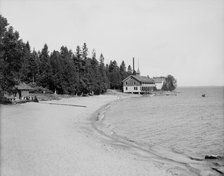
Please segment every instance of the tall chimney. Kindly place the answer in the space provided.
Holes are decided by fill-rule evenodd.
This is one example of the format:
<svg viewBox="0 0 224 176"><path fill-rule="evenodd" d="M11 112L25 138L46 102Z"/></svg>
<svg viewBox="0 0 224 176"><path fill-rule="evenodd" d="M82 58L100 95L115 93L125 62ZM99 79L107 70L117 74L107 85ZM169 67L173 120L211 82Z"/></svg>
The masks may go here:
<svg viewBox="0 0 224 176"><path fill-rule="evenodd" d="M133 56L133 74L135 71L135 61Z"/></svg>

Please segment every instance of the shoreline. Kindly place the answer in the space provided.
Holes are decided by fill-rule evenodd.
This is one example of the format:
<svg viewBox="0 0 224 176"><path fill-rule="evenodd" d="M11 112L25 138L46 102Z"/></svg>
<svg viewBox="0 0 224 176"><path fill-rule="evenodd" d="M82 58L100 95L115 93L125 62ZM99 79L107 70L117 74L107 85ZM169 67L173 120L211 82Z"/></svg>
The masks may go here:
<svg viewBox="0 0 224 176"><path fill-rule="evenodd" d="M120 145L116 145L109 140L98 133L92 127L91 117L101 108L114 101L118 100L117 96L111 95L99 95L101 96L81 97L50 101L42 103L29 103L10 106L5 105L1 107L1 161L3 161L1 165L1 176L18 176L29 175L33 176L40 175L46 176L53 175L57 176L66 175L92 175L96 176L101 175L115 176L120 175L159 175L172 175L162 170L156 163L145 161L138 157L127 152L127 147ZM75 107L71 106L56 106L44 103L48 103L73 104L85 105L86 108Z"/></svg>
<svg viewBox="0 0 224 176"><path fill-rule="evenodd" d="M163 165L168 165L162 169L169 172L170 168L174 167L178 167L180 169L176 169L173 174L194 175L206 175L213 174L215 173L209 173L213 170L216 171L216 175L218 173L223 173L223 172L217 165L216 167L216 162L219 163L219 158L214 158L217 160L210 161L206 159L207 154L204 158L197 158L183 154L178 153L173 151L169 151L166 149L162 149L162 152L155 148L156 149L146 146L142 145L137 142L133 140L128 139L127 137L123 137L117 134L113 131L113 127L109 124L104 123L106 118L106 114L113 104L126 100L126 98L120 98L120 101L114 101L104 106L97 111L94 115L92 119L92 125L95 130L101 135L110 139L115 143L119 144L124 145L131 150L135 150L135 155L138 155L139 151L141 153L145 153L145 157L149 157L151 161L158 162L164 162ZM127 99L133 98L137 98L131 96ZM219 157L222 159L223 159L223 157ZM214 166L211 165L214 164Z"/></svg>
<svg viewBox="0 0 224 176"><path fill-rule="evenodd" d="M120 101L116 100L105 105L96 111L91 118L93 127L99 134L112 140L112 143L116 143L118 145L122 145L129 149L134 151L134 155L141 157L142 154L145 158L149 158L147 160L151 162L156 162L160 163L163 162L163 165L167 165L163 168L159 168L162 170L167 171L171 173L174 172L174 173L170 175L177 174L175 173L179 171L169 171L169 167L174 164L178 166L184 170L184 167L188 169L189 169L190 172L189 172L185 170L185 174L187 175L191 174L198 175L200 176L199 172L195 169L190 166L190 165L186 164L183 162L178 162L169 158L164 157L160 155L151 149L140 146L140 144L136 143L136 142L125 137L123 137L115 133L112 129L108 128L109 127L107 126L111 124L103 124L103 122L106 117L106 113L109 108L114 104L119 102ZM127 98L121 98L118 100L123 101L132 98L138 98L141 96L135 97L137 96L131 96Z"/></svg>
<svg viewBox="0 0 224 176"><path fill-rule="evenodd" d="M108 109L115 104L130 98L142 97L138 95L129 95L119 94L111 94L87 97L82 97L66 98L59 100L47 101L43 101L39 103L30 103L11 106L5 106L7 111L3 110L3 119L1 115L2 132L1 141L3 147L1 159L5 160L1 167L1 175L20 175L73 175L106 175L110 176L115 175L168 175L183 174L177 169L177 165L183 170L187 168L193 171L182 175L201 175L193 168L182 163L173 163L173 161L164 157L161 157L162 153L159 154L152 150L143 147L134 141L130 140L115 133L111 133L111 126L106 126L106 131L97 128L104 121L106 117L105 115ZM64 169L69 167L69 172ZM200 161L193 161L194 164ZM52 170L59 170L57 173ZM36 152L41 154L36 156ZM59 169L55 166L59 164ZM17 142L12 141L11 137Z"/></svg>

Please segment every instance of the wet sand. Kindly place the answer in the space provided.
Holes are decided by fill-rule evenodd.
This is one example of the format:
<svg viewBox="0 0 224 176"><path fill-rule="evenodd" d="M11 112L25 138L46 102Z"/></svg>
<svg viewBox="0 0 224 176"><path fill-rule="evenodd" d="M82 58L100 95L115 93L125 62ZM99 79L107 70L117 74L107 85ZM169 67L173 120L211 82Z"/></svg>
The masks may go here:
<svg viewBox="0 0 224 176"><path fill-rule="evenodd" d="M1 106L1 176L51 176L49 175L59 176L82 175L101 176L135 175L171 175L164 170L156 163L140 156L135 155L124 145L115 142L110 138L97 132L93 127L93 116L96 116L97 110L109 103L118 99L117 95L100 95L102 96L68 98L56 101L33 103L29 103L17 105ZM79 105L77 106L69 106L71 105Z"/></svg>

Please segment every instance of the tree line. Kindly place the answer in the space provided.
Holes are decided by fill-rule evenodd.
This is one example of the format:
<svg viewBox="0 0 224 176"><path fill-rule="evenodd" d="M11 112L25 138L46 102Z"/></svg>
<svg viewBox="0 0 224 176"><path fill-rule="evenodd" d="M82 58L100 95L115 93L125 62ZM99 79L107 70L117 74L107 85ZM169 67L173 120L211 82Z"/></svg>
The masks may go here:
<svg viewBox="0 0 224 176"><path fill-rule="evenodd" d="M81 46L77 46L75 52L69 49L65 46L61 46L60 51L53 50L55 51L50 52L46 43L40 51L31 50L29 42L23 42L19 35L19 32L15 31L12 26L9 26L7 19L0 15L0 88L9 92L12 91L15 85L21 82L29 83L34 82L37 86L41 86L50 90L53 92L55 91L60 94L89 94L87 93L102 94L109 88L116 89L122 88L122 80L134 72L129 64L127 69L124 60L119 66L116 60L111 60L109 64L104 63L105 59L102 53L98 59L94 49L90 55L86 42Z"/></svg>

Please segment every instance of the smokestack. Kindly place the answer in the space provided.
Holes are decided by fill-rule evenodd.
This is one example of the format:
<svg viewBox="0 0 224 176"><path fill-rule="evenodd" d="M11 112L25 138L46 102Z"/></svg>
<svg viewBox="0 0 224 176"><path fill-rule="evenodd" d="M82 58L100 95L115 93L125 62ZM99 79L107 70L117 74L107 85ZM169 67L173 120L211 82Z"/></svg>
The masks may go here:
<svg viewBox="0 0 224 176"><path fill-rule="evenodd" d="M133 56L133 74L135 70L135 61Z"/></svg>

